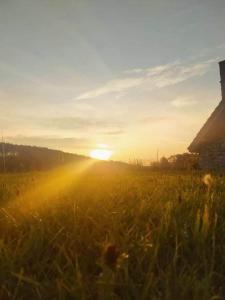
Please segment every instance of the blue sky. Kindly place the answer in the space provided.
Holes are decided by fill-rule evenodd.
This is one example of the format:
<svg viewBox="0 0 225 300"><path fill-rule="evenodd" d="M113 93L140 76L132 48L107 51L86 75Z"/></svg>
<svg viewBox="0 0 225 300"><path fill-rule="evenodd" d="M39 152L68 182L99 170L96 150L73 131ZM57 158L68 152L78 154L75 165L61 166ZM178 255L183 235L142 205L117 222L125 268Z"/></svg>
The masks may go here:
<svg viewBox="0 0 225 300"><path fill-rule="evenodd" d="M114 152L114 159L128 160L133 158L154 159L158 148L161 155L169 155L185 151L190 142L221 98L220 91L218 61L225 59L225 41L224 37L225 19L225 0L188 0L147 0L119 0L66 1L2 0L0 4L0 34L1 38L0 55L0 127L9 142L46 146L72 152L87 154L99 144L107 144Z"/></svg>

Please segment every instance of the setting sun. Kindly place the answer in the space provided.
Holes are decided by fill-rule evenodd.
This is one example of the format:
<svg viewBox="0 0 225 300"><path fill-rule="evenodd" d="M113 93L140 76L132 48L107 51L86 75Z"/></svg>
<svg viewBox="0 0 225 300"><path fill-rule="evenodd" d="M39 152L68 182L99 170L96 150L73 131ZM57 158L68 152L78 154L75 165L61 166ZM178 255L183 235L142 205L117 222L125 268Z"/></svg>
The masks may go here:
<svg viewBox="0 0 225 300"><path fill-rule="evenodd" d="M90 154L91 158L102 160L108 160L111 156L113 152L111 150L105 149L95 149L91 151Z"/></svg>

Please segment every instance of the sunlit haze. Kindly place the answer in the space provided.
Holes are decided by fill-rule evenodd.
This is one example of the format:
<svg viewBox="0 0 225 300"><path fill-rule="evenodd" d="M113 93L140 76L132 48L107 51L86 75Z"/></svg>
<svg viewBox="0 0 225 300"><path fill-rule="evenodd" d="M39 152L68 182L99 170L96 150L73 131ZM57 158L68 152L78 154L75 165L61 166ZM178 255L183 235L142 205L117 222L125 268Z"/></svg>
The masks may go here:
<svg viewBox="0 0 225 300"><path fill-rule="evenodd" d="M90 157L94 158L95 159L103 160L107 160L111 157L113 152L111 150L105 149L95 149L90 152Z"/></svg>
<svg viewBox="0 0 225 300"><path fill-rule="evenodd" d="M0 33L1 37L0 58L0 128L6 142L41 146L86 155L99 159L111 159L127 161L134 159L153 160L158 156L167 156L185 151L202 125L221 99L220 91L218 61L225 59L225 45L222 31L225 27L225 0L219 0L159 0L140 1L136 0L112 1L95 0L61 1L12 0L0 2Z"/></svg>

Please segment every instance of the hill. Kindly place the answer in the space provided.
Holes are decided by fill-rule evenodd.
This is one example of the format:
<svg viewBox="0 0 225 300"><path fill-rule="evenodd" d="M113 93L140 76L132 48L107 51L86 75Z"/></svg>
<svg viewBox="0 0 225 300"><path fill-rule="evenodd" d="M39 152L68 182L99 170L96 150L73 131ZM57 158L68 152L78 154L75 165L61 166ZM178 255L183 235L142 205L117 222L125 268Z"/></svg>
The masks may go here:
<svg viewBox="0 0 225 300"><path fill-rule="evenodd" d="M4 172L16 172L39 171L43 171L70 164L78 163L86 161L95 161L95 160L87 156L64 152L59 150L55 150L47 148L34 146L22 145L18 145L7 143L0 143L0 173ZM96 161L95 166L95 171L106 172L118 171L130 169L137 169L138 167L123 162L113 161Z"/></svg>
<svg viewBox="0 0 225 300"><path fill-rule="evenodd" d="M57 150L54 150L42 147L22 145L16 145L8 143L0 143L0 172L4 171L11 172L19 172L35 170L37 171L50 169L55 167L73 162L78 162L89 159L88 157L80 155L65 152Z"/></svg>

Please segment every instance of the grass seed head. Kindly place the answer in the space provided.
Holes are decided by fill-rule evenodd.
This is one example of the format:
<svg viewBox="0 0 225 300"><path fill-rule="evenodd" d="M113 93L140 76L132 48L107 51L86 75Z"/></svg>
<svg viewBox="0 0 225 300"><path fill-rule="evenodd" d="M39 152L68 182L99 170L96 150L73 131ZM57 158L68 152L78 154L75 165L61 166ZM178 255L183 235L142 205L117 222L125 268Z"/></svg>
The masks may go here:
<svg viewBox="0 0 225 300"><path fill-rule="evenodd" d="M213 176L212 178L211 174L205 174L203 178L203 183L209 188L212 186L213 182Z"/></svg>

